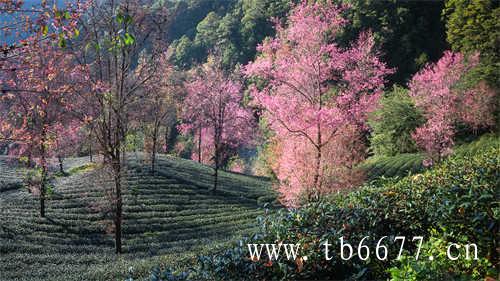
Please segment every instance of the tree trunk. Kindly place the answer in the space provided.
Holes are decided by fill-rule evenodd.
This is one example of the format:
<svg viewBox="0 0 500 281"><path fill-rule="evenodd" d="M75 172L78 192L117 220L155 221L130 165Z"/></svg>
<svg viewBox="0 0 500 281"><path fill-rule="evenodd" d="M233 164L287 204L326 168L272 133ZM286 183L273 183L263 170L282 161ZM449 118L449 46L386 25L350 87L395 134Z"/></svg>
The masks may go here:
<svg viewBox="0 0 500 281"><path fill-rule="evenodd" d="M156 155L156 151L154 150L152 151L151 162L151 171L154 175L155 171ZM155 145L153 145L153 148L155 148Z"/></svg>
<svg viewBox="0 0 500 281"><path fill-rule="evenodd" d="M321 149L321 147L318 147L317 150L316 160L315 167L315 172L313 186L314 187L313 194L316 198L319 195L321 186L320 181L321 161L322 154Z"/></svg>
<svg viewBox="0 0 500 281"><path fill-rule="evenodd" d="M59 171L61 174L65 174L63 164L63 157L59 156L58 157L59 167Z"/></svg>
<svg viewBox="0 0 500 281"><path fill-rule="evenodd" d="M89 134L89 158L90 162L93 162L92 149L92 129Z"/></svg>
<svg viewBox="0 0 500 281"><path fill-rule="evenodd" d="M217 144L216 143L214 159L215 163L214 180L214 184L212 192L215 193L218 185L218 179L219 161L219 148Z"/></svg>
<svg viewBox="0 0 500 281"><path fill-rule="evenodd" d="M158 131L157 127L155 127L153 132L152 145L151 162L151 173L154 174L155 172L156 153L157 140L158 136Z"/></svg>
<svg viewBox="0 0 500 281"><path fill-rule="evenodd" d="M214 177L214 185L212 191L214 193L215 193L218 185L218 172L219 168L217 163L215 166Z"/></svg>
<svg viewBox="0 0 500 281"><path fill-rule="evenodd" d="M115 252L119 255L122 251L122 233L121 229L122 219L122 206L121 183L121 172L120 153L117 154L118 159L114 159L113 167L115 186L115 217L114 221L115 229Z"/></svg>
<svg viewBox="0 0 500 281"><path fill-rule="evenodd" d="M322 145L321 124L318 122L317 127L318 130L317 135L317 143L316 148L317 150L315 168L315 172L313 182L313 194L316 199L319 195L321 186L320 171L321 173L321 165L322 151L321 152ZM311 199L309 195L309 200Z"/></svg>
<svg viewBox="0 0 500 281"><path fill-rule="evenodd" d="M28 154L28 159L26 164L27 166L27 168L31 168L35 165L33 163L35 162L33 161L31 151L33 147L30 144L30 148Z"/></svg>
<svg viewBox="0 0 500 281"><path fill-rule="evenodd" d="M164 152L166 155L169 151L169 138L170 130L171 130L169 126L166 126L165 131L165 147Z"/></svg>
<svg viewBox="0 0 500 281"><path fill-rule="evenodd" d="M92 145L90 142L89 147L89 161L92 162L93 162L93 157L92 152L93 154L92 149Z"/></svg>
<svg viewBox="0 0 500 281"><path fill-rule="evenodd" d="M45 194L46 190L47 172L46 152L45 145L46 132L44 127L43 131L42 129L41 144L40 148L41 154L41 164L42 172L41 176L40 193L40 215L42 218L45 217Z"/></svg>
<svg viewBox="0 0 500 281"><path fill-rule="evenodd" d="M45 192L46 186L45 182L46 180L44 175L46 172L42 170L42 178L40 190L40 215L42 218L45 217Z"/></svg>
<svg viewBox="0 0 500 281"><path fill-rule="evenodd" d="M202 156L201 145L202 139L201 141L202 135L202 129L200 125L199 127L199 131L198 148L198 162L201 163L202 161Z"/></svg>
<svg viewBox="0 0 500 281"><path fill-rule="evenodd" d="M114 220L115 230L115 250L116 254L122 254L122 232L121 228L122 224L122 185L121 187L122 179L122 171L123 167L122 164L125 163L125 148L121 146L125 140L126 134L123 127L122 118L120 114L121 110L119 110L116 119L116 125L114 133L115 136L114 143L115 146L112 160L112 164L114 173L115 189L115 216Z"/></svg>

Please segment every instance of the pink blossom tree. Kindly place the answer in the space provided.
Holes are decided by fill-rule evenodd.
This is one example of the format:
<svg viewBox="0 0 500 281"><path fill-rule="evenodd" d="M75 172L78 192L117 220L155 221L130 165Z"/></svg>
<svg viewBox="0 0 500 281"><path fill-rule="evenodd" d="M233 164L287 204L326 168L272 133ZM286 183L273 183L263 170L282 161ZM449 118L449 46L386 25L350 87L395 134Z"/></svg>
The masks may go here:
<svg viewBox="0 0 500 281"><path fill-rule="evenodd" d="M88 5L88 1L84 0L69 1L55 4L48 1L3 0L2 0L0 0L0 37L2 41L0 45L0 97L6 104L2 104L3 110L9 110L12 101L6 102L18 93L25 93L30 86L26 87L21 83L15 83L13 77L25 77L30 67L29 58L47 55L38 53L53 44L57 44L63 48L66 44L68 39L78 37L79 33L77 22ZM12 144L19 152L24 150L29 157L33 149L27 149L28 145ZM0 136L0 141L11 144L12 139ZM36 68L40 66L35 63L33 72L41 70ZM7 129L5 124L3 131L16 131L13 129ZM2 123L10 124L6 118ZM7 115L8 111L3 113Z"/></svg>
<svg viewBox="0 0 500 281"><path fill-rule="evenodd" d="M359 161L359 157L343 157L363 151L362 147L356 147L355 151L339 150L338 142L343 134L351 133L355 143L360 143L358 139L367 128L366 123L367 114L375 108L384 84L384 76L392 72L379 59L374 47L373 35L365 31L349 48L343 48L334 43L333 39L346 23L341 14L347 7L335 5L328 1L324 3L310 3L304 1L292 10L286 26L276 25L276 37L265 40L258 48L260 54L255 61L246 66L247 77L259 77L265 86L252 88L255 103L264 109L264 115L273 131L281 149L277 155L275 171L280 182L282 192L288 202L296 201L298 194L307 193L309 198L337 187L353 185L345 181L335 181L348 172L338 167L345 167L343 159Z"/></svg>
<svg viewBox="0 0 500 281"><path fill-rule="evenodd" d="M413 137L418 145L426 151L432 159L437 160L451 153L457 124L462 123L470 126L474 130L483 127L488 127L494 124L493 114L495 93L486 84L482 82L473 87L465 86L463 81L467 73L479 64L479 54L474 54L467 59L463 54L447 51L437 63L428 65L413 77L409 84L410 94L417 107L421 109L427 121L413 133Z"/></svg>
<svg viewBox="0 0 500 281"><path fill-rule="evenodd" d="M218 172L224 161L233 155L237 148L250 144L252 139L254 124L252 112L243 106L243 94L240 82L226 74L219 68L208 62L194 74L192 80L186 84L187 95L182 105L181 118L183 122L180 126L180 131L185 134L193 132L199 136L199 152L204 151L203 161L214 165L214 180L213 191L216 191L218 183Z"/></svg>
<svg viewBox="0 0 500 281"><path fill-rule="evenodd" d="M57 140L64 135L71 134L71 130L67 130L69 123L73 126L78 126L77 119L73 114L76 103L76 92L85 84L86 76L86 69L75 65L72 56L57 47L45 42L29 45L29 51L8 66L17 69L5 75L2 84L3 93L1 106L9 113L0 120L2 136L18 148L8 152L17 156L27 156L35 158L41 170L40 197L40 216L45 217L45 197L48 174L48 158L54 155Z"/></svg>

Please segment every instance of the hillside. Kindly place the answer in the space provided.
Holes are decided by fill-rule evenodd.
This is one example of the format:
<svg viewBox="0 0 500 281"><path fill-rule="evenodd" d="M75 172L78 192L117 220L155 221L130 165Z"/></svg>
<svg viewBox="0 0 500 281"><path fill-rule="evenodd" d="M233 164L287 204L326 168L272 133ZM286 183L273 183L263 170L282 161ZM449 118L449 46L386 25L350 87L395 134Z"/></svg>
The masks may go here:
<svg viewBox="0 0 500 281"><path fill-rule="evenodd" d="M120 258L115 257L113 239L108 225L109 218L102 197L112 186L105 173L99 169L74 173L67 177L56 178L53 182L53 194L48 202L47 219L38 218L38 200L23 188L0 192L0 257L0 280L115 280L123 278L131 266L135 273L140 275L149 271L153 265L170 263L202 253L235 240L243 233L247 233L255 227L256 217L264 212L261 206L264 201L275 198L266 179L222 172L220 191L213 195L208 189L212 172L210 168L191 161L165 156L159 156L158 172L153 176L139 154L129 158L124 201L124 253ZM0 180L12 182L20 172L6 165L3 157L0 161ZM87 157L68 161L67 169L86 165Z"/></svg>
<svg viewBox="0 0 500 281"><path fill-rule="evenodd" d="M394 177L396 176L403 177L409 174L409 173L414 174L422 172L425 168L422 163L426 156L422 153L406 153L388 157L372 157L368 159L359 166L366 171L368 180L374 180L380 177ZM495 134L486 134L473 141L460 144L453 148L453 155L472 155L490 148L496 148L500 147L500 137Z"/></svg>

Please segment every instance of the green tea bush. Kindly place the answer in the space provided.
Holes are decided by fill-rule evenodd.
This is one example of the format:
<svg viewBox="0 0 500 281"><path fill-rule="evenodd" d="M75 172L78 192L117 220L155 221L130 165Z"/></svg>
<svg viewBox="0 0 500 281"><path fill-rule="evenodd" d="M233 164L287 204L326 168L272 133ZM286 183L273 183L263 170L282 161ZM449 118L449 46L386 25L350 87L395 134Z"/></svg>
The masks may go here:
<svg viewBox="0 0 500 281"><path fill-rule="evenodd" d="M468 155L455 156L425 173L399 179L380 179L350 193L340 193L298 209L284 210L260 218L261 230L234 247L212 256L200 256L190 270L175 274L170 270L168 275L157 274L154 280L178 280L179 276L187 280L273 280L324 279L377 280L382 279L409 280L480 279L495 274L492 265L499 263L496 248L500 207L497 198L500 175L500 148L492 148L472 156ZM264 259L257 261L250 260L246 243L281 243L301 244L299 255L296 260L288 260L284 257L271 261ZM366 236L371 237L364 243L372 252L376 247L377 241L384 236L388 236L384 242L387 247L388 260L375 259L373 253L366 261L356 256L346 261L339 257L340 237L352 245L356 254L359 241ZM477 244L480 259L476 261L453 261L442 258L442 249L448 242ZM400 260L396 259L400 243L393 242L395 236L404 236L409 240L415 236L424 236L424 243L421 249L424 258L418 261L411 260L415 254L416 244L406 243L405 253ZM325 260L323 245L326 240L330 243L331 260ZM431 253L436 253L435 263L426 259Z"/></svg>
<svg viewBox="0 0 500 281"><path fill-rule="evenodd" d="M422 245L421 251L425 252L428 256L432 256L432 259L424 258L416 260L413 254L406 252L397 263L395 261L395 266L389 269L391 280L399 281L440 280L483 280L485 276L496 276L492 264L487 258L482 257L477 260L471 259L460 259L459 261L451 260L447 255L447 249L451 241L443 237L442 234L435 230L432 230L430 239ZM463 236L462 239L450 239L454 242L458 242L462 245L469 243L467 237ZM463 246L458 252L462 256L468 254Z"/></svg>

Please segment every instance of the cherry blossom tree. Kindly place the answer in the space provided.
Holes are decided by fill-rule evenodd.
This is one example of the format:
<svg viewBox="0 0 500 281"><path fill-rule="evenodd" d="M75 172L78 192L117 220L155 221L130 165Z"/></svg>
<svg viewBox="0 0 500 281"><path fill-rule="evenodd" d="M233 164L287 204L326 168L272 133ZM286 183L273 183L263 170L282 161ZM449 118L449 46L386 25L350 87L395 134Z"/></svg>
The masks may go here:
<svg viewBox="0 0 500 281"><path fill-rule="evenodd" d="M32 53L42 51L47 46L51 44L57 44L63 48L66 44L68 39L77 37L79 33L77 26L77 22L83 12L89 3L85 0L77 0L54 4L53 2L45 1L1 0L0 5L0 79L3 83L0 83L0 99L9 100L13 93L22 92L26 92L26 87L15 88L20 86L20 84L10 83L5 83L16 76L21 77L26 74L27 68L31 67L25 58L41 56L46 54ZM8 144L12 142L7 138L0 138L1 141ZM29 157L31 150L24 147ZM8 109L8 104L3 107ZM4 97L7 93L10 96ZM21 71L19 75L15 73Z"/></svg>
<svg viewBox="0 0 500 281"><path fill-rule="evenodd" d="M494 106L495 92L483 82L473 86L464 85L465 76L479 63L479 54L474 54L467 58L463 54L447 51L437 63L428 65L413 77L409 84L410 94L417 107L421 109L427 120L424 125L416 129L412 136L418 145L426 151L433 160L438 160L451 153L457 124L461 123L469 126L474 130L494 125Z"/></svg>
<svg viewBox="0 0 500 281"><path fill-rule="evenodd" d="M150 73L146 71L142 71L137 75L150 75L153 77L148 80L142 88L143 94L143 98L141 104L136 104L137 108L135 110L140 116L137 118L147 139L146 142L151 145L146 146L150 152L151 172L155 172L156 154L160 147L159 143L160 131L164 126L166 131L175 121L176 115L176 94L178 90L177 84L173 79L175 79L173 66L169 62L167 54L163 54L155 61L141 60L141 66L137 69L143 69L150 68Z"/></svg>
<svg viewBox="0 0 500 281"><path fill-rule="evenodd" d="M224 162L234 155L238 148L251 144L254 125L254 119L251 111L243 106L243 94L241 82L226 74L211 61L197 70L192 80L186 84L187 95L182 105L181 116L183 123L180 127L180 131L185 134L192 132L199 135L199 152L204 151L203 161L214 165L214 180L213 191L216 191L218 184L218 171Z"/></svg>
<svg viewBox="0 0 500 281"><path fill-rule="evenodd" d="M347 22L341 15L346 7L333 4L329 1L319 3L310 3L304 1L292 10L286 26L276 25L276 36L265 40L258 48L260 54L255 61L246 66L246 76L257 78L261 84L251 90L256 104L264 109L264 114L280 148L276 156L275 172L280 182L282 193L290 204L296 203L298 194L307 193L309 199L334 188L347 187L353 185L344 179L348 169L339 169L339 167L354 167L352 161L359 161L360 157L353 155L363 151L362 147L357 146L354 151L339 149L338 142L348 133L353 139L353 143L362 144L363 134L367 129L366 122L367 114L374 109L384 86L384 77L391 72L378 58L372 34L365 31L349 48L342 48L332 41Z"/></svg>
<svg viewBox="0 0 500 281"><path fill-rule="evenodd" d="M72 134L72 130L66 130L68 124L78 127L77 118L73 113L76 105L76 93L79 87L84 87L87 75L86 69L75 64L73 57L63 50L45 42L29 45L29 51L8 66L16 69L5 75L1 85L3 90L2 101L2 106L7 114L1 120L1 132L5 139L9 140L17 148L8 152L17 156L27 156L34 157L41 170L40 199L40 216L45 217L45 199L48 174L48 158L54 155L57 139L64 135Z"/></svg>

